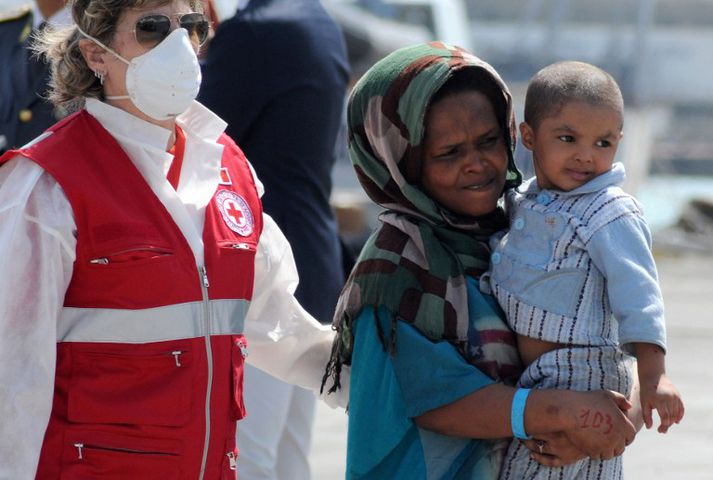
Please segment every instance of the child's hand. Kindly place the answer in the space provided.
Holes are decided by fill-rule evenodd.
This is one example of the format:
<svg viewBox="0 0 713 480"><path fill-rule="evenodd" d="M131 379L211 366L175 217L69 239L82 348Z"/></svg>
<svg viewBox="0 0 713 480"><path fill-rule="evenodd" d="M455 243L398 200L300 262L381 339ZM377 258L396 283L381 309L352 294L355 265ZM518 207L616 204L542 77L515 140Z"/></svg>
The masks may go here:
<svg viewBox="0 0 713 480"><path fill-rule="evenodd" d="M638 364L638 373L640 385L640 395L643 420L648 430L653 426L652 409L656 409L662 421L658 429L659 433L666 433L671 425L680 422L684 414L684 406L678 391L665 374L665 351L658 345L637 342L633 344Z"/></svg>
<svg viewBox="0 0 713 480"><path fill-rule="evenodd" d="M664 373L657 380L641 378L641 403L645 425L649 430L653 425L652 409L656 409L661 421L658 432L663 433L667 433L669 427L680 422L684 414L684 405L677 389Z"/></svg>

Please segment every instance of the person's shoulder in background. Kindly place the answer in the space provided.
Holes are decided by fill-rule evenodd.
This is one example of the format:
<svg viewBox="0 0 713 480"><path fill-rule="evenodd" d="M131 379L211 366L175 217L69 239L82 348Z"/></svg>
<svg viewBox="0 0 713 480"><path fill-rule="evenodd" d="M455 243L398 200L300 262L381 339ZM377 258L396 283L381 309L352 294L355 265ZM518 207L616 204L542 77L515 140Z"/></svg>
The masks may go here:
<svg viewBox="0 0 713 480"><path fill-rule="evenodd" d="M339 26L327 12L318 0L252 0L245 9L239 12L232 18L225 21L235 23L232 28L249 30L257 42L264 42L271 55L277 55L283 65L302 63L301 69L307 67L303 63L307 58L321 57L336 49L344 50L343 37Z"/></svg>
<svg viewBox="0 0 713 480"><path fill-rule="evenodd" d="M15 139L14 128L8 129L7 125L15 116L13 110L13 94L11 73L16 63L16 53L29 36L32 30L32 9L29 4L9 9L0 9L0 154L6 149L12 147Z"/></svg>
<svg viewBox="0 0 713 480"><path fill-rule="evenodd" d="M18 37L18 41L23 41L30 32L32 26L30 22L32 10L30 3L22 6L13 8L0 10L0 28L4 34L9 31L8 29L13 27L20 28L21 33L24 26L27 30L24 38Z"/></svg>

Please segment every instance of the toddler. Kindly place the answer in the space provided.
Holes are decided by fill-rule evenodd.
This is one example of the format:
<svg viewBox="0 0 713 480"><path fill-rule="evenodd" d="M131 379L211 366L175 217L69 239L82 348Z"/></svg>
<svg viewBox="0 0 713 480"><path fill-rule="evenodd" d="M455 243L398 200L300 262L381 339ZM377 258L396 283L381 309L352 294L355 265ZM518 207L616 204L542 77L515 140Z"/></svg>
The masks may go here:
<svg viewBox="0 0 713 480"><path fill-rule="evenodd" d="M490 285L518 338L518 347L526 369L518 382L521 388L550 388L584 390L609 389L629 396L632 384L627 353L637 357L643 415L647 428L652 427L652 409L656 409L661 421L658 431L662 433L681 420L684 410L680 395L665 373L665 332L663 303L651 250L651 236L638 202L619 187L626 175L622 163L613 163L623 128L623 99L618 85L609 74L590 64L568 61L547 66L533 77L527 89L524 122L519 126L524 146L532 152L536 177L507 194L511 228L508 233L493 237ZM501 472L501 479L565 478L569 479L622 478L621 456L608 460L587 459L555 469L537 464L524 444L517 439L511 444ZM599 414L583 411L580 420L593 425L608 421ZM541 451L547 452L544 442Z"/></svg>

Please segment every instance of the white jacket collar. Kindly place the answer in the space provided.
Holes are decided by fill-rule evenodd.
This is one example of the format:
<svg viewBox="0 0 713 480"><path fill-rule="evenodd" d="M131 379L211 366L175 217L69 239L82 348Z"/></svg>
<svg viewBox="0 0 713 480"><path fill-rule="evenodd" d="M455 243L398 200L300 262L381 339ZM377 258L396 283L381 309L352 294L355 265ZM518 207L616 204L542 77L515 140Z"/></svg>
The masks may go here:
<svg viewBox="0 0 713 480"><path fill-rule="evenodd" d="M86 98L85 109L93 116L112 134L135 139L136 142L145 144L158 149L165 150L170 136L172 132L164 128L145 121L125 111L93 98ZM215 142L225 130L228 124L195 100L189 109L176 118L176 123L188 134L209 142Z"/></svg>

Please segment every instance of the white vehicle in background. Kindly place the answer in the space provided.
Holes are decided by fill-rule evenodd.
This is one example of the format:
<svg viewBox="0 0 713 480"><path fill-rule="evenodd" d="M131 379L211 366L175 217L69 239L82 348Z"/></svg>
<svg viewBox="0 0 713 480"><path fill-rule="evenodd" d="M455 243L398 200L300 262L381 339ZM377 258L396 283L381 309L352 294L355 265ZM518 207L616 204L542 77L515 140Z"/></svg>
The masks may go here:
<svg viewBox="0 0 713 480"><path fill-rule="evenodd" d="M341 26L344 32L351 63L355 74L359 75L367 67L394 50L407 45L435 40L462 47L472 51L473 47L472 42L471 26L464 0L322 0L323 5Z"/></svg>
<svg viewBox="0 0 713 480"><path fill-rule="evenodd" d="M340 25L345 35L351 64L357 75L374 62L394 50L407 45L429 41L438 40L473 51L472 28L464 0L321 0L323 5ZM220 19L228 18L236 13L239 0L213 0ZM0 0L21 2L26 0Z"/></svg>
<svg viewBox="0 0 713 480"><path fill-rule="evenodd" d="M406 24L423 26L430 32L432 39L472 50L472 41L471 28L465 3L460 0L384 0L380 2L391 7L393 12L390 19Z"/></svg>

